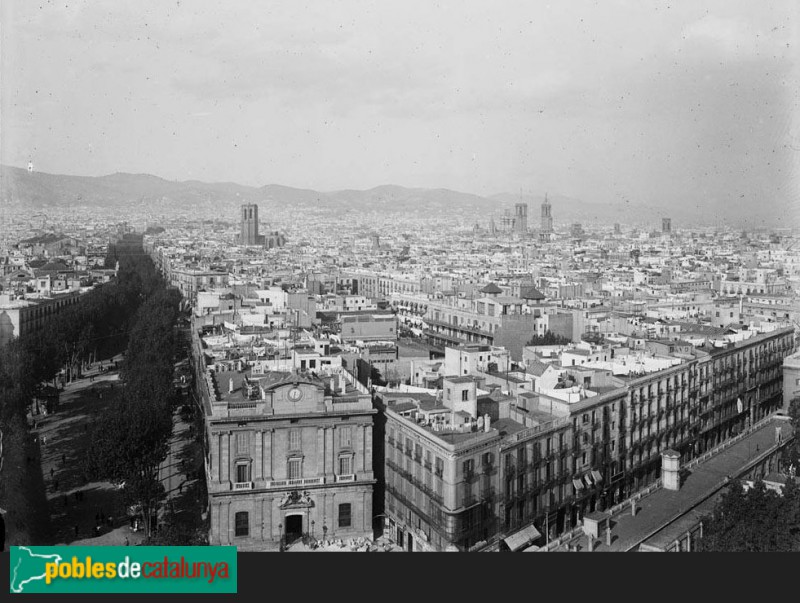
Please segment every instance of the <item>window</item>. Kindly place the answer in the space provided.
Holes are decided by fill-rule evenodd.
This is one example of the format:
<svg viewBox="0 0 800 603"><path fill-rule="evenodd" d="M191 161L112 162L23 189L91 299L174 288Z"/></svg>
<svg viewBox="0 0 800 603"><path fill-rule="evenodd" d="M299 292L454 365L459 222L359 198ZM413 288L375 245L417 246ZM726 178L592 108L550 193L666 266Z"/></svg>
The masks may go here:
<svg viewBox="0 0 800 603"><path fill-rule="evenodd" d="M338 527L351 527L351 503L344 503L339 505L338 514Z"/></svg>
<svg viewBox="0 0 800 603"><path fill-rule="evenodd" d="M301 431L298 429L289 430L289 450L294 451L300 451L302 448L302 444Z"/></svg>
<svg viewBox="0 0 800 603"><path fill-rule="evenodd" d="M302 476L302 459L298 458L292 458L294 459L289 459L287 473L288 479L300 479Z"/></svg>
<svg viewBox="0 0 800 603"><path fill-rule="evenodd" d="M352 474L352 457L348 455L339 457L339 475L348 475Z"/></svg>
<svg viewBox="0 0 800 603"><path fill-rule="evenodd" d="M235 536L240 537L249 535L249 512L235 512Z"/></svg>
<svg viewBox="0 0 800 603"><path fill-rule="evenodd" d="M241 431L236 433L236 454L245 454L249 453L249 440L250 432Z"/></svg>
<svg viewBox="0 0 800 603"><path fill-rule="evenodd" d="M338 427L339 433L339 444L340 448L348 448L352 447L352 426Z"/></svg>
<svg viewBox="0 0 800 603"><path fill-rule="evenodd" d="M586 464L586 453L583 453L582 456L581 460L581 464L584 465Z"/></svg>
<svg viewBox="0 0 800 603"><path fill-rule="evenodd" d="M588 414L584 414L582 417L582 422L583 424L587 424L588 422Z"/></svg>
<svg viewBox="0 0 800 603"><path fill-rule="evenodd" d="M468 476L474 473L474 459L468 459L463 462L463 472L465 476Z"/></svg>
<svg viewBox="0 0 800 603"><path fill-rule="evenodd" d="M443 474L443 468L444 464L442 459L436 456L435 461L435 473L436 475L441 477Z"/></svg>
<svg viewBox="0 0 800 603"><path fill-rule="evenodd" d="M464 401L468 401L469 399L469 390L463 390L461 393L461 400Z"/></svg>
<svg viewBox="0 0 800 603"><path fill-rule="evenodd" d="M236 464L236 481L240 483L250 482L250 464L246 462L240 462Z"/></svg>

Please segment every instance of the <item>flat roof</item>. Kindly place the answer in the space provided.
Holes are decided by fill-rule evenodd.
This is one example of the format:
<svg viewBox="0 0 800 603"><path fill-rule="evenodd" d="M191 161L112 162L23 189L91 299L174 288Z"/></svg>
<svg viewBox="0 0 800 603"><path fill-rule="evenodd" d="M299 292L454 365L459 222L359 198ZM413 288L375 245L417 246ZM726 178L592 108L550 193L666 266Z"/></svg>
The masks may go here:
<svg viewBox="0 0 800 603"><path fill-rule="evenodd" d="M470 376L444 376L444 380L449 382L458 384L461 383L470 383L474 381L474 378Z"/></svg>

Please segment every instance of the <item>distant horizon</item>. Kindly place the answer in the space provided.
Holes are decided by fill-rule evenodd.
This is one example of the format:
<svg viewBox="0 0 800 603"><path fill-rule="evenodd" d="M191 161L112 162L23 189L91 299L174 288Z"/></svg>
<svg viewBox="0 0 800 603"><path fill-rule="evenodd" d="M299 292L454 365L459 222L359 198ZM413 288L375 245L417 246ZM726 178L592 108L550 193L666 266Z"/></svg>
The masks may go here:
<svg viewBox="0 0 800 603"><path fill-rule="evenodd" d="M63 173L57 173L37 169L35 163L32 172L49 176L62 176L80 178L101 178L118 175L141 176L158 178L166 182L179 183L198 182L204 184L229 184L252 188L263 188L271 186L279 186L299 190L307 190L327 194L344 192L349 190L363 192L385 187L396 187L411 190L442 190L477 196L486 199L501 195L520 195L507 190L495 192L487 195L465 190L441 186L437 187L430 187L410 186L393 182L389 182L366 188L360 188L352 186L333 189L319 189L306 186L298 186L290 185L279 182L271 182L264 184L247 184L233 180L205 180L196 178L182 179L171 179L154 173L142 172L117 171L98 175ZM523 192L521 197L543 197L568 198L580 201L584 200L555 192L548 191L543 193ZM27 166L0 164L1 168L11 168L27 172ZM589 203L598 205L604 202L597 202L585 201Z"/></svg>
<svg viewBox="0 0 800 603"><path fill-rule="evenodd" d="M679 210L779 220L795 213L800 202L800 167L795 157L800 134L794 90L800 85L800 2L755 4L747 0L704 0L666 5L658 0L574 0L568 4L508 0L499 7L475 0L390 0L367 6L356 0L338 0L318 6L280 0L215 2L42 3L8 0L2 4L3 31L0 164L25 166L29 160L45 173L68 175L124 173L158 175L168 182L234 182L257 188L269 183L323 192L372 189L390 182L406 188L462 191L485 198L500 194L538 196L547 192L595 206L622 203Z"/></svg>

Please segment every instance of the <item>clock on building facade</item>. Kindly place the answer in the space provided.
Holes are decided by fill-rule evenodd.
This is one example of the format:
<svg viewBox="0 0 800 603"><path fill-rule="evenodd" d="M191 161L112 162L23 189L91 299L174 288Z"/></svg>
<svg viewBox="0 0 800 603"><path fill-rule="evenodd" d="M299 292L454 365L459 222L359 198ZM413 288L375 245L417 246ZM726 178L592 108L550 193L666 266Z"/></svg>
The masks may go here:
<svg viewBox="0 0 800 603"><path fill-rule="evenodd" d="M303 396L302 390L298 387L294 387L288 391L288 399L293 402L298 402Z"/></svg>

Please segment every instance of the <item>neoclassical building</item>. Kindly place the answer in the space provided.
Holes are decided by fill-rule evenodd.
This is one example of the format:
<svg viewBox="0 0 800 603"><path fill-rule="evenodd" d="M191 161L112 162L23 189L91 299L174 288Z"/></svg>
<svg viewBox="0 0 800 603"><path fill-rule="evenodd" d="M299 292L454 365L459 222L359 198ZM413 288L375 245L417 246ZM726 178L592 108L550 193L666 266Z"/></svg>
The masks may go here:
<svg viewBox="0 0 800 603"><path fill-rule="evenodd" d="M277 372L259 375L236 371L215 370L215 366L198 363L199 390L206 415L206 465L210 519L209 543L213 545L235 545L241 550L277 550L282 541L288 544L306 534L316 538L372 538L372 502L374 479L372 463L373 409L368 391L345 371L323 377L311 373Z"/></svg>

